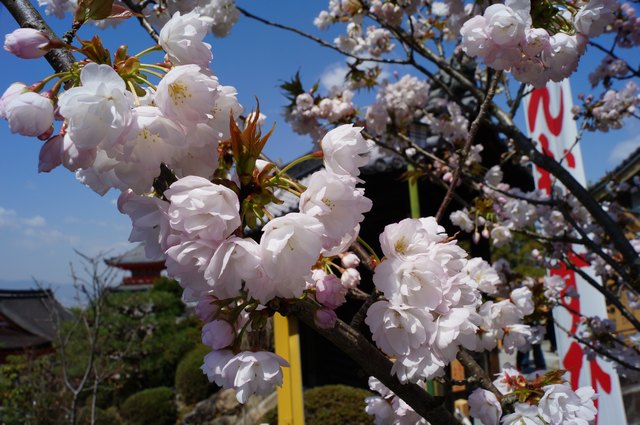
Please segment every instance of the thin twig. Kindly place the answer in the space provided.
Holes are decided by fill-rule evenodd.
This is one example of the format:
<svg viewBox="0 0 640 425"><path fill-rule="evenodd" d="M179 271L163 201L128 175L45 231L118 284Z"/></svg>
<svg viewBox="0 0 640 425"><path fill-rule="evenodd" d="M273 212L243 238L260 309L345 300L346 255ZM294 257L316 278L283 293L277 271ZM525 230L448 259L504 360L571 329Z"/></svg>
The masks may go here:
<svg viewBox="0 0 640 425"><path fill-rule="evenodd" d="M457 185L465 163L480 126L489 112L489 107L495 94L497 86L503 71L499 71L492 79L489 85L486 96L481 105L477 116L470 126L468 135L466 140L458 162L458 167L454 172L453 176L446 194L439 208L435 217L438 222L441 220L449 204L453 198L453 193Z"/></svg>
<svg viewBox="0 0 640 425"><path fill-rule="evenodd" d="M143 9L140 5L136 4L131 0L122 0L125 5L134 12L136 13L139 22L141 26L156 43L160 42L159 41L159 35L157 31L153 27L147 19L142 15Z"/></svg>
<svg viewBox="0 0 640 425"><path fill-rule="evenodd" d="M249 12L243 8L236 6L237 10L245 16L249 18L270 26L285 30L299 35L305 38L313 41L324 47L334 50L345 56L364 62L371 62L391 64L406 65L411 64L406 60L400 60L369 57L361 57L341 49L335 45L328 42L320 38L307 33L297 28L271 21L260 17Z"/></svg>

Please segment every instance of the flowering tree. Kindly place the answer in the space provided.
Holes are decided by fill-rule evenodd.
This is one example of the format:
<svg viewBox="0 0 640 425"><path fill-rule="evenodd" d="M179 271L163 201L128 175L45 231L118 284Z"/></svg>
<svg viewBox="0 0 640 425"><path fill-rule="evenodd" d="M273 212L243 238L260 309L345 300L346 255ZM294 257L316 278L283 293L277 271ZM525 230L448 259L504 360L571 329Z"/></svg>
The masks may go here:
<svg viewBox="0 0 640 425"><path fill-rule="evenodd" d="M640 324L631 311L640 288L637 239L624 233L625 210L615 203L599 204L555 159L541 151L512 121L524 97L534 88L571 76L589 45L608 54L592 75L592 84L606 89L601 97L587 96L574 113L585 131L619 128L625 118L635 116L639 70L625 60L622 52L639 44L640 22L632 6L601 0L567 2L512 0L496 4L407 0L333 0L314 22L320 29L339 24L347 31L331 42L261 18L227 0L187 2L42 1L48 14L74 13L74 25L60 40L26 0L2 0L22 28L6 36L5 49L25 59L46 56L56 73L33 84L13 83L0 99L0 116L8 121L11 131L43 140L38 169L45 172L62 165L98 194L119 189L118 209L132 219L131 241L144 241L148 256L166 255L168 273L180 281L186 301L197 302L197 312L205 322L201 339L213 349L204 359L203 371L221 387L236 389L239 402L281 384L285 359L261 349L257 335L274 312L298 317L356 360L371 376L370 387L381 395L367 400L367 410L380 423L458 423L439 401L424 390L425 380L443 376L446 366L457 357L471 373L480 387L470 395L471 414L486 424L585 424L595 419L594 390L586 387L573 391L557 370L529 379L509 367L493 382L469 353L493 350L500 341L507 352L533 344L541 337L534 320L572 294L558 276L538 280L512 272L505 262L471 258L440 225L460 187L476 195L447 217L476 243L487 238L496 248L510 243L516 234L541 242L533 257L543 266L574 267L569 260L573 245L582 245L605 285L585 276L639 331ZM344 85L324 94L315 87L306 90L297 76L283 86L291 102L284 117L298 133L311 134L321 150L298 160L322 160L325 167L301 184L261 153L273 131L263 132L259 108L244 116L233 87L225 86L209 68L213 57L204 35L225 36L240 16L289 31L345 55L350 71ZM360 223L372 206L359 173L375 149L404 158L414 177L425 175L448 189L435 217L412 218L389 224L380 236L380 253L359 237ZM623 374L640 371L640 352L631 340L615 334L606 318L583 317L576 337L594 355L613 361ZM88 21L135 17L157 44L134 55L122 46L111 56L98 37L72 45L75 32ZM530 163L550 174L559 190L526 192L504 181L503 169ZM284 191L299 196L299 211L274 218L268 209ZM364 301L350 324L337 318L335 311L350 296ZM392 82L383 78L380 64L402 65L411 71ZM496 164L482 163L483 145L492 144L504 153ZM415 123L426 126L435 143L426 146L411 136ZM358 108L355 94L363 88L377 90L374 103ZM361 291L359 267L373 272L374 291ZM161 63L145 63L146 54L160 49L167 54ZM604 48L594 38L604 33L612 34L612 47ZM491 129L496 140L476 140L480 127ZM634 303L625 306L617 295L626 290ZM246 335L252 348L243 352L239 344ZM261 231L259 242L246 236ZM359 327L364 321L371 337Z"/></svg>

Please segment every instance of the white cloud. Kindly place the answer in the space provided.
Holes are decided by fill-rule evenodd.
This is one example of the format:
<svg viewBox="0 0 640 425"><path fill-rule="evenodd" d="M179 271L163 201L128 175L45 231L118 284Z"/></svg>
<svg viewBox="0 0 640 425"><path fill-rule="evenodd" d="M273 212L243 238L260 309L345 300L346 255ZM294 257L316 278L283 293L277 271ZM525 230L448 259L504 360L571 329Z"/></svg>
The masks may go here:
<svg viewBox="0 0 640 425"><path fill-rule="evenodd" d="M324 70L320 77L320 83L322 87L326 90L330 90L334 87L339 87L343 86L346 76L349 70L345 64L341 63L337 63L331 65Z"/></svg>
<svg viewBox="0 0 640 425"><path fill-rule="evenodd" d="M616 166L626 159L630 157L633 152L640 147L640 135L630 139L626 140L618 143L612 150L609 156L608 161L610 165Z"/></svg>
<svg viewBox="0 0 640 425"><path fill-rule="evenodd" d="M81 240L80 238L74 235L66 234L56 229L46 228L38 228L33 227L23 229L23 235L27 237L22 239L18 244L26 248L32 249L37 248L41 245L48 245L61 243L65 243L75 247Z"/></svg>
<svg viewBox="0 0 640 425"><path fill-rule="evenodd" d="M324 89L328 91L335 87L341 87L344 85L345 79L349 71L349 69L347 65L343 63L335 63L328 66L323 72L320 77L320 84ZM387 68L384 64L378 64L381 69L381 73L379 77L379 81L386 79L390 76L390 74ZM377 65L372 63L358 66L361 69L365 69L373 67Z"/></svg>
<svg viewBox="0 0 640 425"><path fill-rule="evenodd" d="M26 218L21 220L23 224L29 227L44 227L46 224L46 220L41 216L38 215L30 218Z"/></svg>
<svg viewBox="0 0 640 425"><path fill-rule="evenodd" d="M2 207L0 207L0 227L11 226L15 225L16 219L16 212L13 210L6 209Z"/></svg>

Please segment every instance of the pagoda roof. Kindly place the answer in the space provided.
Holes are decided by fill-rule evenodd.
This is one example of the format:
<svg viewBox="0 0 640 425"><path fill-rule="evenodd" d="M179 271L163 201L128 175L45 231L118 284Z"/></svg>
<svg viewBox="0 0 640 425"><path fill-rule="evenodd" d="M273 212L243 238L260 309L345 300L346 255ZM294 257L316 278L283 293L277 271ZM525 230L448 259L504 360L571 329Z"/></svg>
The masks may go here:
<svg viewBox="0 0 640 425"><path fill-rule="evenodd" d="M148 264L164 263L164 258L160 257L161 258L150 259L145 256L145 245L141 243L133 248L120 255L105 259L105 263L110 266L114 266L115 267Z"/></svg>
<svg viewBox="0 0 640 425"><path fill-rule="evenodd" d="M72 317L71 313L56 301L51 290L0 290L0 315L4 320L0 320L0 350L9 350L20 349L50 343L55 339L56 331L52 318L57 316L60 321L68 320Z"/></svg>
<svg viewBox="0 0 640 425"><path fill-rule="evenodd" d="M617 182L619 183L629 181L635 176L640 174L640 147L634 151L613 170L614 171L609 172L596 183L589 188L590 192L598 199L602 199L608 192L608 185Z"/></svg>

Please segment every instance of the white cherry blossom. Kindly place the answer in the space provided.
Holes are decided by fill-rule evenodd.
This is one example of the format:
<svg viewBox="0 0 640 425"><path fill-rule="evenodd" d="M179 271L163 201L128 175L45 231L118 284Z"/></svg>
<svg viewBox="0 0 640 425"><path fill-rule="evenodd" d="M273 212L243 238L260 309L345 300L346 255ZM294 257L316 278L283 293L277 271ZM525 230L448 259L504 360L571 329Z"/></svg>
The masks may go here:
<svg viewBox="0 0 640 425"><path fill-rule="evenodd" d="M205 73L200 66L194 64L175 66L166 74L157 87L155 102L165 115L187 127L206 121L210 116L210 112L214 107L219 96L219 84L216 77Z"/></svg>
<svg viewBox="0 0 640 425"><path fill-rule="evenodd" d="M225 384L232 384L228 387L233 387L236 391L236 397L238 401L243 404L247 402L248 398L253 394L264 395L271 393L275 386L282 386L282 367L289 367L288 362L276 354L268 352L253 352L245 351L239 353L229 360L221 372L224 377Z"/></svg>
<svg viewBox="0 0 640 425"><path fill-rule="evenodd" d="M194 11L181 15L178 10L172 17L161 29L158 42L167 53L170 61L175 65L195 64L207 69L213 57L211 50L211 45L202 41L211 27L213 21L210 17L202 16L198 12Z"/></svg>
<svg viewBox="0 0 640 425"><path fill-rule="evenodd" d="M59 98L59 112L68 122L68 133L76 146L81 149L91 148L99 146L105 149L112 147L119 139L130 123L132 115L130 102L125 92L125 82L110 66L89 63L82 68L80 75L82 86L72 88L61 94Z"/></svg>

